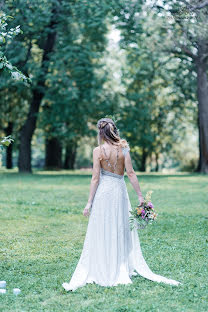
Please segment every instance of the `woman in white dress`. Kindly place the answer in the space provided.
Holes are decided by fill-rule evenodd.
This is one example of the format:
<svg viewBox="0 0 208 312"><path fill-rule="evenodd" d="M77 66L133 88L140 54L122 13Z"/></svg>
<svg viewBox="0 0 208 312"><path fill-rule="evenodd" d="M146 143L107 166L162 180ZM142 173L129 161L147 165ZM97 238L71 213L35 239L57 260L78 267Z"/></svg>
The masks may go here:
<svg viewBox="0 0 208 312"><path fill-rule="evenodd" d="M138 180L133 168L129 151L129 147L126 141L121 139L115 124L110 118L103 118L97 122L99 146L93 150L93 171L88 202L83 212L83 216L89 216L88 225L81 256L69 283L65 282L62 285L66 291L74 291L78 288L93 282L102 286L115 286L119 284L128 284L132 283L131 276L139 274L143 277L153 281L179 286L180 282L161 276L152 272L145 261L142 254L137 229L130 230L129 219L131 207L124 178L124 169L130 181L137 194L140 205L143 201L143 199Z"/></svg>

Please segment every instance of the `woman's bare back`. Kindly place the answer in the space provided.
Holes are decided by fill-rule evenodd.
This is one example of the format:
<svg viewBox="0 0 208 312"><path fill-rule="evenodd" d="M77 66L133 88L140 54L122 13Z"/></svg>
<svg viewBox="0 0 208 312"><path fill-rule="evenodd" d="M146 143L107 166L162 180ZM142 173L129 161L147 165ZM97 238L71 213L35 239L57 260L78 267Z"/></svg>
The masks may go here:
<svg viewBox="0 0 208 312"><path fill-rule="evenodd" d="M125 164L125 158L121 146L106 143L100 146L101 152L100 150L101 155L100 160L101 168L105 169L104 170L112 172L117 174L122 175L124 174Z"/></svg>

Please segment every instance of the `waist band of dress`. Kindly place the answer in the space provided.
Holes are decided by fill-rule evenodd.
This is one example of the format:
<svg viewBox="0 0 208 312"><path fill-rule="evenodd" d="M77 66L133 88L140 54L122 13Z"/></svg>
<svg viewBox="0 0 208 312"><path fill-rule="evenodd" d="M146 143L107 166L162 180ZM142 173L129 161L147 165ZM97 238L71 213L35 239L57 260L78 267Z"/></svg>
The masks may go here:
<svg viewBox="0 0 208 312"><path fill-rule="evenodd" d="M100 169L102 175L105 175L120 179L123 179L124 177L124 175L120 175L106 170L105 171L102 167L101 170Z"/></svg>

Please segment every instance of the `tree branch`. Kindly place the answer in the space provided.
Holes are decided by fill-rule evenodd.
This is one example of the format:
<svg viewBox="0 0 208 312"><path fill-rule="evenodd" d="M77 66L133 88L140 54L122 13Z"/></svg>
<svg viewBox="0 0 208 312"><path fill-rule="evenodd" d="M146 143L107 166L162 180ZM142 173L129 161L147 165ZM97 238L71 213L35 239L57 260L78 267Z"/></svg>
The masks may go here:
<svg viewBox="0 0 208 312"><path fill-rule="evenodd" d="M184 53L188 55L190 57L195 60L197 57L197 56L190 51L185 45L180 44L179 47L180 48L184 51Z"/></svg>
<svg viewBox="0 0 208 312"><path fill-rule="evenodd" d="M208 6L208 0L204 1L203 3L193 6L191 6L191 10L198 10L204 8L206 6Z"/></svg>
<svg viewBox="0 0 208 312"><path fill-rule="evenodd" d="M178 56L180 58L186 55L187 56L191 57L194 60L198 59L197 58L197 56L195 55L189 50L185 47L186 51L184 50L184 46L182 49L182 46L178 46L178 48L179 48L183 51L179 51L175 48L174 50L174 48L166 49L164 50L163 48L163 52L167 52L175 54L175 56Z"/></svg>
<svg viewBox="0 0 208 312"><path fill-rule="evenodd" d="M201 58L201 62L206 62L206 61L208 58L208 53L206 54L204 54Z"/></svg>

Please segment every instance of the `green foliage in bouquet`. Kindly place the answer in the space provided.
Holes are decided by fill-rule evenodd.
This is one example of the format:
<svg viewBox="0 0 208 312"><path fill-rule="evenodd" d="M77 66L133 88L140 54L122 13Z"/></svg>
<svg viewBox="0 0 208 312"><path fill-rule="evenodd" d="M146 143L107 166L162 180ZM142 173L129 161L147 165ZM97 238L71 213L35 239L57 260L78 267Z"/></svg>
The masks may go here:
<svg viewBox="0 0 208 312"><path fill-rule="evenodd" d="M155 212L154 207L151 201L151 197L152 191L148 191L145 196L143 205L138 205L138 206L134 208L130 211L131 215L129 218L131 231L132 230L137 226L138 229L144 229L149 222L151 224L156 218L158 214Z"/></svg>

